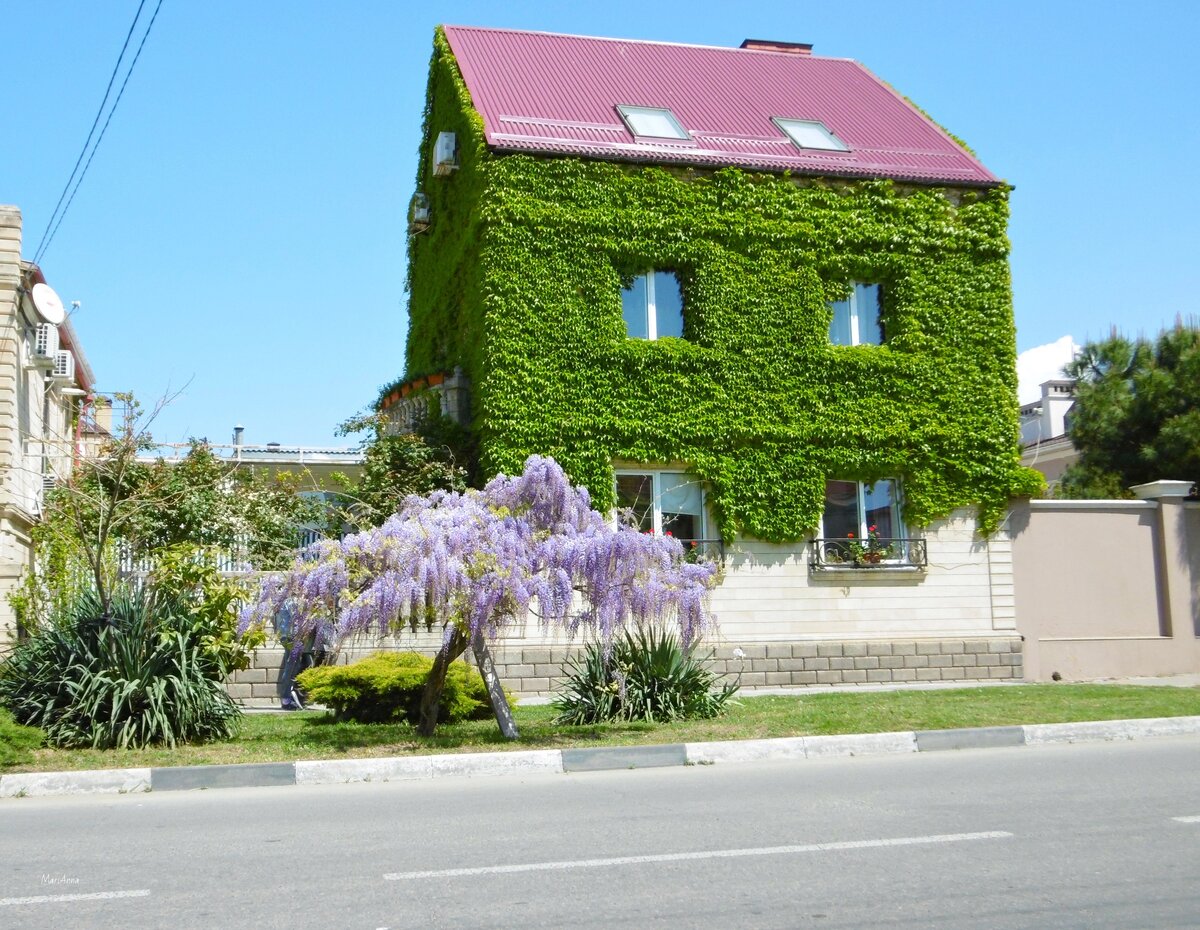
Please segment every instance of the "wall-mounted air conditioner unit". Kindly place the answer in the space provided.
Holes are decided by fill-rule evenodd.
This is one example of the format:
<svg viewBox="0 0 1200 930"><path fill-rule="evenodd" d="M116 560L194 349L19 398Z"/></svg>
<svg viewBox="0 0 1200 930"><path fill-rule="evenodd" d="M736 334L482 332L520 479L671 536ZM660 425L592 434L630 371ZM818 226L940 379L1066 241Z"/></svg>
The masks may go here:
<svg viewBox="0 0 1200 930"><path fill-rule="evenodd" d="M409 234L417 234L429 228L431 212L429 198L422 192L417 192L413 197L410 205L409 222Z"/></svg>
<svg viewBox="0 0 1200 930"><path fill-rule="evenodd" d="M433 167L433 175L438 176L448 176L458 167L456 135L452 132L440 132L437 137L434 148Z"/></svg>
<svg viewBox="0 0 1200 930"><path fill-rule="evenodd" d="M56 354L59 350L59 336L57 326L49 323L38 323L35 330L33 354L35 363L49 366L53 365Z"/></svg>
<svg viewBox="0 0 1200 930"><path fill-rule="evenodd" d="M42 489L44 494L48 494L57 488L59 484L59 480L54 474L42 474Z"/></svg>
<svg viewBox="0 0 1200 930"><path fill-rule="evenodd" d="M60 350L55 353L53 369L51 373L52 379L59 382L75 382L75 360L72 352L68 350Z"/></svg>

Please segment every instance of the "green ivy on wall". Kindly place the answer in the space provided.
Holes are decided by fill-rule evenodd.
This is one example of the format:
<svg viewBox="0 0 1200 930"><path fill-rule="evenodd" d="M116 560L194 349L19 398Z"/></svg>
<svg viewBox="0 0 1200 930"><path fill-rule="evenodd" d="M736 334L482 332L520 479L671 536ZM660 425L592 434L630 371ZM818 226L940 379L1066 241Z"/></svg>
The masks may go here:
<svg viewBox="0 0 1200 930"><path fill-rule="evenodd" d="M1037 492L1042 478L1019 465L1014 336L1006 233L1008 189L947 190L886 181L813 180L725 169L714 172L487 152L482 126L441 30L435 38L418 187L431 198L432 226L411 240L408 378L461 365L471 380L484 473L519 470L528 453L552 454L604 509L613 503L613 461L683 464L706 483L711 508L725 538L745 534L769 541L801 540L815 529L823 509L825 479L903 478L906 521L917 527L963 506L977 506L983 533L995 529L1011 496ZM626 339L620 297L622 277L652 268L677 271L685 298L685 339ZM883 284L886 346L830 346L828 303L845 295L852 280ZM448 178L431 177L431 138L446 130L457 133L460 168Z"/></svg>

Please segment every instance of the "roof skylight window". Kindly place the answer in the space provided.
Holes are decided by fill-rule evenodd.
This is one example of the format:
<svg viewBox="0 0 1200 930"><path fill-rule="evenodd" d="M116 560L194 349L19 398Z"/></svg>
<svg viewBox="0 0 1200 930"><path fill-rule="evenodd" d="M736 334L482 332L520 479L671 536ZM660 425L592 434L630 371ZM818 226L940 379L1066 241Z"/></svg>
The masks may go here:
<svg viewBox="0 0 1200 930"><path fill-rule="evenodd" d="M637 137L645 137L687 140L689 136L670 109L618 105L617 109L631 132Z"/></svg>
<svg viewBox="0 0 1200 930"><path fill-rule="evenodd" d="M774 118L775 123L791 140L798 148L845 152L849 151L849 147L828 129L823 122L815 120L802 120Z"/></svg>

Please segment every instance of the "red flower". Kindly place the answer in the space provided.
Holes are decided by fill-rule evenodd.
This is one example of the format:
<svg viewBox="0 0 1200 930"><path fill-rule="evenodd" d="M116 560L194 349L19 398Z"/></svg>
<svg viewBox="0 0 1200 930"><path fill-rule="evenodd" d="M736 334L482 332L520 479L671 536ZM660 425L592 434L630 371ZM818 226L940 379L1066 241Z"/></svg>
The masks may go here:
<svg viewBox="0 0 1200 930"><path fill-rule="evenodd" d="M847 534L847 538L851 538L851 539L855 537L855 533L851 532Z"/></svg>
<svg viewBox="0 0 1200 930"><path fill-rule="evenodd" d="M877 528L876 527L875 525L872 525L868 527L870 533L871 532L875 532Z"/></svg>
<svg viewBox="0 0 1200 930"><path fill-rule="evenodd" d="M669 531L665 531L665 535L668 537L673 537L673 533L672 532L668 530Z"/></svg>

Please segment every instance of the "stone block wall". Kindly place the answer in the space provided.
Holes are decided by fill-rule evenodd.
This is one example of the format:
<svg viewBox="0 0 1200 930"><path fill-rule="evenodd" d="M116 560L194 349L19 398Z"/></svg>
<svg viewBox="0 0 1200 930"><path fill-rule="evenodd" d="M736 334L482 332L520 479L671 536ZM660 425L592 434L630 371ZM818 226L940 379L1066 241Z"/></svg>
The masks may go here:
<svg viewBox="0 0 1200 930"><path fill-rule="evenodd" d="M744 689L922 682L1022 679L1022 640L1013 636L970 639L809 641L716 646L712 666L727 679L739 680ZM496 666L506 686L520 695L552 693L556 680L564 677L566 662L577 651L570 647L499 648L495 651Z"/></svg>
<svg viewBox="0 0 1200 930"><path fill-rule="evenodd" d="M967 639L857 640L721 645L714 649L713 667L727 679L739 680L745 690L806 687L818 689L823 687L942 681L968 683L972 681L1019 680L1023 677L1022 643L1018 637L1008 635ZM519 696L550 695L565 673L570 659L579 652L578 647L561 645L526 646L502 644L493 650L497 669L506 687ZM228 688L234 699L251 707L276 704L276 683L283 653L280 649L260 649L254 668L236 673ZM339 661L346 663L376 650L357 649L343 652Z"/></svg>

